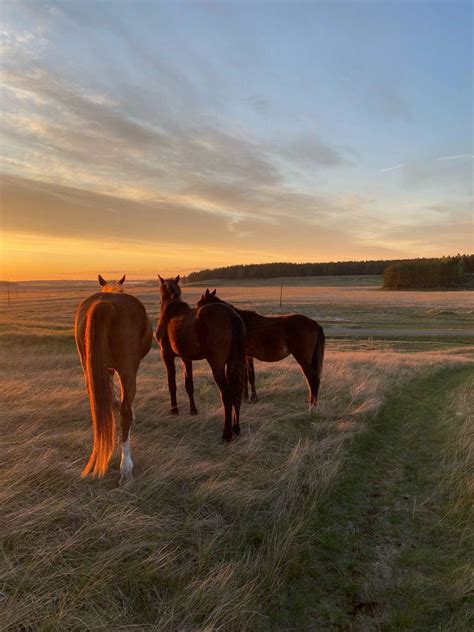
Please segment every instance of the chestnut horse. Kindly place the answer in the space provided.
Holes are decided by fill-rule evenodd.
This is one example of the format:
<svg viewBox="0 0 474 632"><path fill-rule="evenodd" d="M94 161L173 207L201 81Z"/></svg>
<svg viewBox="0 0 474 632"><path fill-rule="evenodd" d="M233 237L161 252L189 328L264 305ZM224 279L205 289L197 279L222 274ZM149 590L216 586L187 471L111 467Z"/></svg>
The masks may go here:
<svg viewBox="0 0 474 632"><path fill-rule="evenodd" d="M192 371L192 361L206 359L211 367L214 379L220 391L225 413L224 429L222 437L224 441L231 441L233 432L238 435L240 431L239 419L242 394L245 376L245 326L239 315L227 304L206 305L198 309L192 308L181 299L181 289L179 285L179 275L174 279L164 279L160 276L161 311L156 334L167 371L172 414L178 414L176 394L175 357L181 357L185 374L185 387L189 398L191 414L197 414L194 398L194 389ZM234 413L232 421L232 408Z"/></svg>
<svg viewBox="0 0 474 632"><path fill-rule="evenodd" d="M281 361L291 353L300 366L305 376L309 386L309 396L310 410L316 406L324 357L325 339L323 328L315 321L301 314L292 314L277 316L263 316L254 311L238 309L234 307L245 323L247 335L246 340L247 371L252 393L250 401L254 402L258 401L255 385L255 374L253 358L267 362ZM210 292L208 288L198 302L198 306L214 304L226 304L216 294L216 290ZM246 397L248 392L246 379L245 387Z"/></svg>
<svg viewBox="0 0 474 632"><path fill-rule="evenodd" d="M150 349L153 335L152 324L142 303L132 295L123 293L124 276L120 281L107 282L99 275L99 281L103 291L94 294L83 301L77 308L75 326L75 338L85 376L90 402L94 440L93 449L89 460L82 473L83 477L90 473L101 478L106 473L115 448L115 423L113 411L114 401L113 385L114 373L118 374L121 385L120 415L122 435L121 482L131 478L133 464L131 456L130 437L130 428L134 418L133 403L136 391L136 377L140 362Z"/></svg>

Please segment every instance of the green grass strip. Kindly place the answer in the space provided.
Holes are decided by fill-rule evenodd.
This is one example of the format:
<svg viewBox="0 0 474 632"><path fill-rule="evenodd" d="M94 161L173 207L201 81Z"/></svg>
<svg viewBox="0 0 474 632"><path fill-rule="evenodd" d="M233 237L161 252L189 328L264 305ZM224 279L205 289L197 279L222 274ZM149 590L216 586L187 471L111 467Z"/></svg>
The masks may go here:
<svg viewBox="0 0 474 632"><path fill-rule="evenodd" d="M465 533L468 523L452 516L451 490L446 484L450 474L450 463L445 458L447 451L458 440L460 422L456 416L447 417L447 406L453 399L456 389L473 376L472 367L443 369L422 379L417 379L394 392L364 432L357 438L346 462L343 475L322 503L315 519L313 540L295 572L295 579L274 622L275 629L296 630L445 630L460 632L474 629L474 617L465 590L457 591L455 577L474 557L466 542Z"/></svg>

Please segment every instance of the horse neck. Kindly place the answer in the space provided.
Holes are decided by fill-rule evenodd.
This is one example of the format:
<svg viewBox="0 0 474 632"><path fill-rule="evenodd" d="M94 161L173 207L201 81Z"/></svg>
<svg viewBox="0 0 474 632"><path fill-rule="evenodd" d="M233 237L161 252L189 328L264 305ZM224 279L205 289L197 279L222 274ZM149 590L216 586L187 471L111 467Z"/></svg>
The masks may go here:
<svg viewBox="0 0 474 632"><path fill-rule="evenodd" d="M235 309L235 310L240 316L243 320L245 324L249 324L253 323L258 320L259 320L265 317L261 315L254 311L248 310L242 310L233 308Z"/></svg>
<svg viewBox="0 0 474 632"><path fill-rule="evenodd" d="M193 310L191 307L179 297L168 301L161 303L160 314L162 319L170 318L177 315L182 315Z"/></svg>
<svg viewBox="0 0 474 632"><path fill-rule="evenodd" d="M237 308L232 304L217 297L215 297L203 304L224 304L230 306L234 311L238 313L245 322L246 318L248 322L262 317L254 311L246 310L242 310Z"/></svg>

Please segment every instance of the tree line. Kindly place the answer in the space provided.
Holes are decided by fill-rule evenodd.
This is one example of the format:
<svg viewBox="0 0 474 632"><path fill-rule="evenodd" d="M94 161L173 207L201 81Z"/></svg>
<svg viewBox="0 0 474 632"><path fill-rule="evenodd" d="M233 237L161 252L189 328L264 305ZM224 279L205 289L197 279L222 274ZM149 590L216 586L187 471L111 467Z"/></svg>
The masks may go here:
<svg viewBox="0 0 474 632"><path fill-rule="evenodd" d="M474 255L463 255L459 254L452 257L447 257L435 259L428 259L424 258L401 260L381 260L347 261L316 263L302 263L280 262L257 264L236 265L203 270L190 273L184 280L187 283L217 279L231 280L242 279L290 277L361 275L382 275L387 268L392 265L452 260L457 262L462 261L463 272L474 272Z"/></svg>
<svg viewBox="0 0 474 632"><path fill-rule="evenodd" d="M393 290L404 289L441 288L457 287L462 285L466 272L472 272L473 255L468 257L447 257L440 259L425 259L399 262L392 264L386 268L383 274L384 281L383 288Z"/></svg>

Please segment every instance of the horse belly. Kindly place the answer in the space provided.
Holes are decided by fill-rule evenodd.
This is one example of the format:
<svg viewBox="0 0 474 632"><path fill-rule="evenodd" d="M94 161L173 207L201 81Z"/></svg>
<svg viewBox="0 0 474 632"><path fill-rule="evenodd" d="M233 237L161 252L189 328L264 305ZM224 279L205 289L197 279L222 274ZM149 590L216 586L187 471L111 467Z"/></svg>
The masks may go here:
<svg viewBox="0 0 474 632"><path fill-rule="evenodd" d="M270 362L277 362L287 357L290 352L284 339L278 339L278 337L269 336L255 341L248 341L246 349L247 355L261 361Z"/></svg>

